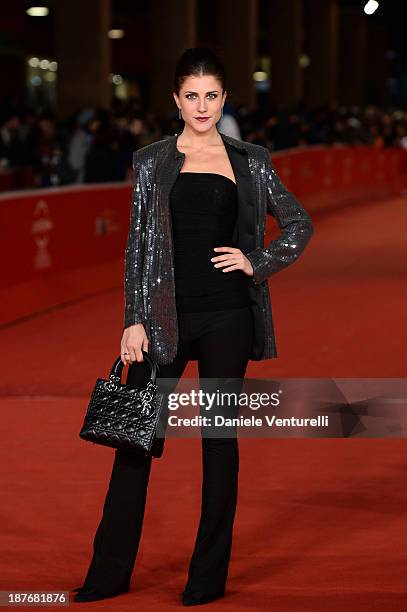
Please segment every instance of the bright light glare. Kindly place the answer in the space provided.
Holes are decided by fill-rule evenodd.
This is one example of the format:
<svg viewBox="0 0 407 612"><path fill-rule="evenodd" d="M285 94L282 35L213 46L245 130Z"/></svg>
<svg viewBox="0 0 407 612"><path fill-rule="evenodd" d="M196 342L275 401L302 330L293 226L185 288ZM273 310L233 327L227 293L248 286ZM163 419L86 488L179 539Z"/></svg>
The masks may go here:
<svg viewBox="0 0 407 612"><path fill-rule="evenodd" d="M371 15L376 11L379 6L379 2L376 0L368 0L364 8L364 12L368 15Z"/></svg>
<svg viewBox="0 0 407 612"><path fill-rule="evenodd" d="M299 65L301 68L305 68L309 66L310 64L310 60L309 56L305 54L301 54L299 57Z"/></svg>
<svg viewBox="0 0 407 612"><path fill-rule="evenodd" d="M125 34L123 29L110 29L108 33L108 37L111 39L119 39L123 38Z"/></svg>
<svg viewBox="0 0 407 612"><path fill-rule="evenodd" d="M34 6L27 9L26 12L29 16L38 17L43 17L48 15L49 11L48 7L42 6Z"/></svg>
<svg viewBox="0 0 407 612"><path fill-rule="evenodd" d="M253 73L253 79L258 82L261 82L267 80L267 73L264 71L257 71Z"/></svg>

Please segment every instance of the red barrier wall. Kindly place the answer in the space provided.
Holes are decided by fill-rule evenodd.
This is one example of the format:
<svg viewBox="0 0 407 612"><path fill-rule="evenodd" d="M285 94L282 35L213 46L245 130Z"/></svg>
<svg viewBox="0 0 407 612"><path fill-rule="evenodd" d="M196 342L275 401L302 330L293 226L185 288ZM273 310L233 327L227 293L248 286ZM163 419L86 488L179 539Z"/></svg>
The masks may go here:
<svg viewBox="0 0 407 612"><path fill-rule="evenodd" d="M9 322L67 301L118 286L122 283L124 272L123 258L130 213L131 185L113 183L12 193L0 195L0 221L2 232L0 250L3 272L1 276L0 302L1 306L1 323Z"/></svg>
<svg viewBox="0 0 407 612"><path fill-rule="evenodd" d="M340 146L329 148L317 146L273 154L273 159L279 174L285 184L306 206L310 212L331 210L349 200L373 198L393 193L404 188L407 184L407 152L399 148L388 148L381 150L360 146L350 147Z"/></svg>
<svg viewBox="0 0 407 612"><path fill-rule="evenodd" d="M0 324L9 323L67 302L111 288L123 287L124 273L124 252L130 214L131 184L97 184L0 194L0 222L2 230L0 249L2 268L0 295ZM375 150L364 147L339 147L331 148L315 147L294 150L273 155L273 160L284 183L298 198L310 213L326 212L347 202L389 194L406 187L407 152L400 149ZM267 226L267 237L278 232L278 227L270 216Z"/></svg>

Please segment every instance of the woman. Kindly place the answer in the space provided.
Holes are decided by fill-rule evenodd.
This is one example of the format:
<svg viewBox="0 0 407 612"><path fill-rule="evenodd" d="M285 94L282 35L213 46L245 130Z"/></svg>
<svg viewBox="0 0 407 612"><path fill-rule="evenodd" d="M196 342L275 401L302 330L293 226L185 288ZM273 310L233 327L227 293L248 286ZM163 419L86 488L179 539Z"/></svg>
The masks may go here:
<svg viewBox="0 0 407 612"><path fill-rule="evenodd" d="M176 67L173 96L185 125L181 134L145 146L134 154L135 179L126 257L124 330L121 342L121 357L124 364L129 364L127 384L140 384L140 368L146 381L150 373L143 360L142 349L159 362L161 377L178 381L190 359L197 359L201 384L226 379L237 381L233 391L239 391L249 359L257 360L275 357L276 352L267 277L298 259L314 231L310 217L280 181L270 161L267 149L220 134L216 128L226 97L224 68L218 57L204 47L184 51ZM201 517L182 601L185 606L206 603L224 595L232 543L232 534L237 498L239 456L236 432L224 437L208 436L202 427L203 488ZM117 450L102 518L94 539L94 554L83 586L77 589L76 601L93 601L128 591L140 539L152 458ZM266 212L275 215L282 232L266 249L262 247ZM163 436L154 442L153 456L160 457L163 451ZM232 405L230 414L236 414L237 407Z"/></svg>

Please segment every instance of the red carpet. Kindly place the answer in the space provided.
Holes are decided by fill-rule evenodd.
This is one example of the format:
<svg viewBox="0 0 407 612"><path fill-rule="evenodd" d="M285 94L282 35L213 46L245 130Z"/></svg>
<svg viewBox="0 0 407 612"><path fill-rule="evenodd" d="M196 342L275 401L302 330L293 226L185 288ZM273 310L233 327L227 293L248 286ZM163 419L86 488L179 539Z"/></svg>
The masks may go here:
<svg viewBox="0 0 407 612"><path fill-rule="evenodd" d="M323 440L319 439L257 440L241 439L240 489L227 593L225 599L208 605L211 610L340 611L407 611L406 494L407 454L406 440ZM80 584L91 557L92 538L100 518L114 451L82 442L78 434L94 380L106 374L119 350L122 321L122 288L112 291L49 312L1 330L3 443L1 447L2 482L0 590L68 590ZM406 200L400 198L356 205L316 221L315 234L302 260L270 279L279 359L249 363L248 377L406 377L405 324L407 242L405 238ZM200 440L167 440L163 459L154 460L142 539L130 593L110 600L85 604L93 609L160 610L180 608L179 592L183 589L199 517L201 476ZM196 376L196 363L190 365L184 376Z"/></svg>

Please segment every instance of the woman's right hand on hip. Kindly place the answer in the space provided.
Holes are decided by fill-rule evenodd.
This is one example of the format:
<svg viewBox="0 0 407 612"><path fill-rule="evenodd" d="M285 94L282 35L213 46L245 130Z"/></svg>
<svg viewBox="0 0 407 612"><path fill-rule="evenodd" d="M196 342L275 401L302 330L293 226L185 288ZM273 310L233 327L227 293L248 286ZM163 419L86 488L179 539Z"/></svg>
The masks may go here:
<svg viewBox="0 0 407 612"><path fill-rule="evenodd" d="M143 325L144 324L140 323L138 324L132 325L124 329L121 342L121 359L124 365L135 362L143 362L144 360L142 350L148 352L148 347L149 341Z"/></svg>

